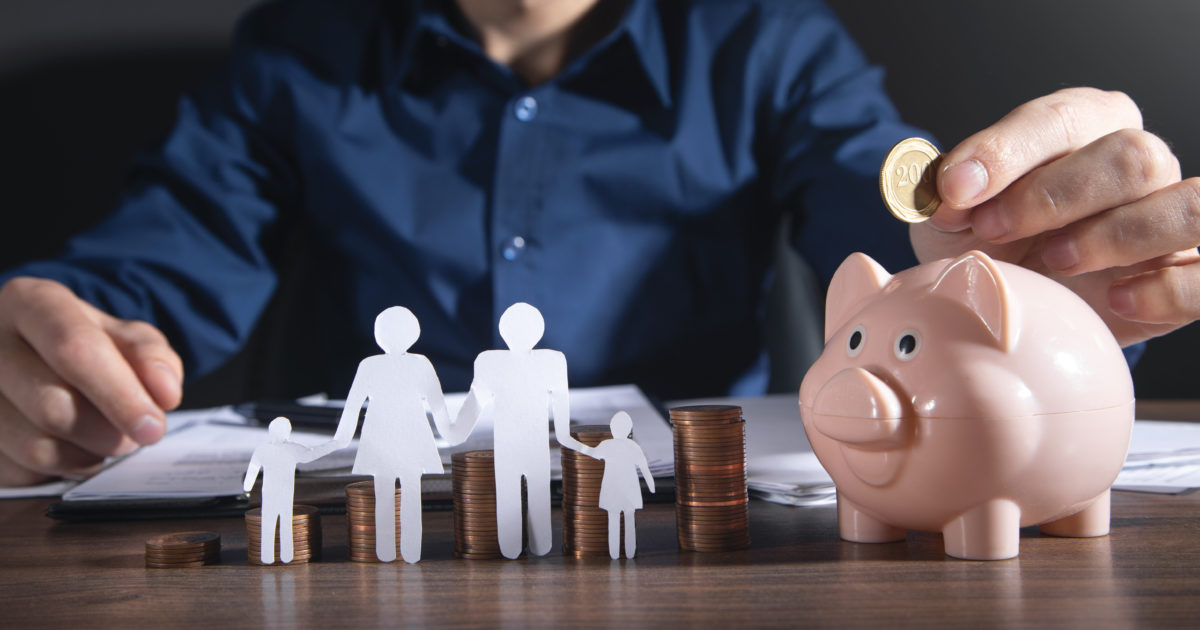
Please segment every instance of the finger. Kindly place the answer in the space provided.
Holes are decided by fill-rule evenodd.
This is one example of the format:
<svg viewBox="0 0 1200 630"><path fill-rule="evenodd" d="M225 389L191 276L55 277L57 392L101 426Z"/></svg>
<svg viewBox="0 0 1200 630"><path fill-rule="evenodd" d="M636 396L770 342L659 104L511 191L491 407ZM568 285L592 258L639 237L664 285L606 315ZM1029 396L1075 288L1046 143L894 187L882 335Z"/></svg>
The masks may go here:
<svg viewBox="0 0 1200 630"><path fill-rule="evenodd" d="M7 399L0 397L0 451L17 465L28 470L45 475L60 476L82 476L93 472L104 459L78 447L39 431L34 426L23 420L16 409Z"/></svg>
<svg viewBox="0 0 1200 630"><path fill-rule="evenodd" d="M110 338L68 289L55 283L38 283L26 300L15 300L12 316L16 329L49 367L90 401L117 428L140 444L150 444L161 438L165 428L165 416Z"/></svg>
<svg viewBox="0 0 1200 630"><path fill-rule="evenodd" d="M992 126L969 137L945 155L938 176L938 186L943 205L951 210L941 218L940 228L949 229L954 222L963 220L961 211L991 198L1026 173L1119 129L1143 127L1140 112L1131 99L1119 92L1109 92L1088 88L1073 88L1056 92L1021 105Z"/></svg>
<svg viewBox="0 0 1200 630"><path fill-rule="evenodd" d="M0 452L0 486L18 487L38 484L53 480L54 476L38 473L25 468L15 463L12 459Z"/></svg>
<svg viewBox="0 0 1200 630"><path fill-rule="evenodd" d="M1194 247L1200 243L1200 178L1192 178L1163 189L1145 198L1080 221L1047 239L1043 245L1042 259L1049 268L1061 274L1072 275L1114 267L1130 266L1139 262Z"/></svg>
<svg viewBox="0 0 1200 630"><path fill-rule="evenodd" d="M103 417L95 407L48 368L41 359L24 340L10 334L0 335L0 355L6 358L0 362L0 395L4 395L22 419L43 433L66 440L85 450L100 456L125 454L138 446Z"/></svg>
<svg viewBox="0 0 1200 630"><path fill-rule="evenodd" d="M1200 318L1200 257L1192 250L1184 263L1169 266L1122 279L1109 289L1109 304L1112 311L1129 320L1153 324L1183 325Z"/></svg>
<svg viewBox="0 0 1200 630"><path fill-rule="evenodd" d="M121 353L132 367L146 389L161 409L174 409L180 404L182 396L183 365L180 357L171 347L165 336L155 327L145 322L120 320L99 312L103 318L101 325L107 331Z"/></svg>
<svg viewBox="0 0 1200 630"><path fill-rule="evenodd" d="M1112 133L1060 159L1036 169L1010 185L1007 189L975 208L970 219L975 236L990 242L1009 242L1052 230L1120 205L1130 203L1178 181L1180 177L1179 162L1165 142L1152 134L1140 130L1126 129Z"/></svg>

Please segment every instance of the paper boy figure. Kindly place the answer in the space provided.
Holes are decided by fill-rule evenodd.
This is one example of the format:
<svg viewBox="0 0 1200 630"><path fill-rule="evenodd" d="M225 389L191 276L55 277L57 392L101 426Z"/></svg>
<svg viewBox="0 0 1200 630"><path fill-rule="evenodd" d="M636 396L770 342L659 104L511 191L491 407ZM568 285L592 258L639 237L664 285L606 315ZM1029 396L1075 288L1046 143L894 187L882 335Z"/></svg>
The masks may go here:
<svg viewBox="0 0 1200 630"><path fill-rule="evenodd" d="M489 408L493 414L498 539L502 554L511 559L520 555L522 542L521 479L526 478L530 551L535 555L544 555L550 550L552 542L550 490L550 453L547 416L552 413L556 438L562 447L579 450L583 445L570 436L567 364L562 352L546 349L533 349L544 333L544 321L537 308L525 303L515 303L500 318L499 331L509 350L492 350L481 353L475 361L473 383L456 423L469 431Z"/></svg>
<svg viewBox="0 0 1200 630"><path fill-rule="evenodd" d="M620 533L621 515L624 514L625 526L625 550L627 558L634 558L636 550L636 540L634 511L643 507L640 483L638 479L639 469L651 493L655 493L655 487L644 452L638 444L630 438L633 421L627 412L619 411L611 418L610 427L613 438L605 440L595 447L583 446L583 454L605 461L598 507L607 511L609 516L608 529L610 557L617 560L620 555Z"/></svg>
<svg viewBox="0 0 1200 630"><path fill-rule="evenodd" d="M313 461L340 447L332 440L314 448L309 448L290 440L292 426L286 417L276 417L268 427L269 441L255 449L250 460L243 485L245 491L250 492L261 469L263 476L262 492L261 555L261 562L268 565L274 563L274 540L277 522L280 536L280 560L284 563L290 563L294 557L292 527L295 468L298 464Z"/></svg>
<svg viewBox="0 0 1200 630"><path fill-rule="evenodd" d="M369 400L352 473L370 475L374 477L376 556L383 562L395 561L395 487L398 479L401 489L401 556L406 562L414 563L420 560L422 533L421 475L427 472L444 473L435 439L426 418L426 404L432 414L438 432L454 445L464 440L453 434L440 383L430 362L425 356L406 352L420 336L419 322L407 308L395 306L380 312L375 321L375 338L385 354L368 357L360 363L334 437L341 446L348 446L353 437L361 407Z"/></svg>

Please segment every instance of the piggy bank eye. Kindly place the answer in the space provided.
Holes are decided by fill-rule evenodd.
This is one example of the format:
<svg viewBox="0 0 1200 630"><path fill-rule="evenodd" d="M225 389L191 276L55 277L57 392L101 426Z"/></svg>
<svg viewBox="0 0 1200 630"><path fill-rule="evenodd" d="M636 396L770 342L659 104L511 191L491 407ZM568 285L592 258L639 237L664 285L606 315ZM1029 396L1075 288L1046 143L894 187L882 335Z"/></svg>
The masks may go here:
<svg viewBox="0 0 1200 630"><path fill-rule="evenodd" d="M865 340L865 329L862 325L858 325L852 332L847 341L847 352L850 357L855 357L859 355L863 348Z"/></svg>
<svg viewBox="0 0 1200 630"><path fill-rule="evenodd" d="M920 350L921 342L921 336L917 331L909 329L902 332L896 340L894 350L896 358L902 361L907 361L913 359Z"/></svg>

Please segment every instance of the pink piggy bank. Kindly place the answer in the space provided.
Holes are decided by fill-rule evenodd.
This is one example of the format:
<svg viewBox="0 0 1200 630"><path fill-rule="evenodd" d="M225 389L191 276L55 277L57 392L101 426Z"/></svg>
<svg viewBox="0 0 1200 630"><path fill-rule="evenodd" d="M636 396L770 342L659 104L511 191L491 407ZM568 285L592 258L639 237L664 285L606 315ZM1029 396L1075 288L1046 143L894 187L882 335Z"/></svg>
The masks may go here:
<svg viewBox="0 0 1200 630"><path fill-rule="evenodd" d="M854 542L887 542L905 539L907 529L942 532L947 555L970 559L1002 559L1017 556L1020 527L1040 524L1043 533L1061 536L1091 537L1109 533L1110 487L1120 470L1128 448L1134 413L1133 386L1122 352L1102 319L1074 293L1044 276L972 250L956 259L931 262L891 275L867 255L854 253L840 266L831 283L826 306L826 349L804 378L799 394L803 425L816 455L836 483L840 537Z"/></svg>

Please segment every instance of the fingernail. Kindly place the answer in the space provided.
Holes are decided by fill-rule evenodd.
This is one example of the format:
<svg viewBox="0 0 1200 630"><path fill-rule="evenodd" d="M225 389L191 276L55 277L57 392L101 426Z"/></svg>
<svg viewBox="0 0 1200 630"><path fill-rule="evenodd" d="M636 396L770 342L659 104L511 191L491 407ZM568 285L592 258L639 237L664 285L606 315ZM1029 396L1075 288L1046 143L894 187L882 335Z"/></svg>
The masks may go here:
<svg viewBox="0 0 1200 630"><path fill-rule="evenodd" d="M988 184L988 172L978 160L969 160L952 165L943 171L939 178L942 199L953 205L963 206L968 204L984 192Z"/></svg>
<svg viewBox="0 0 1200 630"><path fill-rule="evenodd" d="M1003 208L992 205L975 210L972 216L972 229L979 238L990 241L1000 239L1007 235L1011 230L1008 214Z"/></svg>
<svg viewBox="0 0 1200 630"><path fill-rule="evenodd" d="M119 447L113 451L113 455L118 457L126 455L138 449L140 444L131 440L123 439L123 440Z"/></svg>
<svg viewBox="0 0 1200 630"><path fill-rule="evenodd" d="M1043 247L1042 256L1043 262L1052 269L1056 271L1066 271L1076 266L1079 262L1079 255L1074 240L1064 234L1058 234L1047 239Z"/></svg>
<svg viewBox="0 0 1200 630"><path fill-rule="evenodd" d="M1136 314L1136 305L1133 288L1126 284L1112 286L1109 291L1109 301L1111 310L1118 315L1129 316Z"/></svg>
<svg viewBox="0 0 1200 630"><path fill-rule="evenodd" d="M166 393L173 397L177 398L182 395L181 388L180 378L177 373L164 363L160 361L154 361L151 365L165 377L165 382L168 389Z"/></svg>
<svg viewBox="0 0 1200 630"><path fill-rule="evenodd" d="M164 431L163 422L151 415L144 415L133 428L130 435L137 443L144 445L153 443L160 439Z"/></svg>

